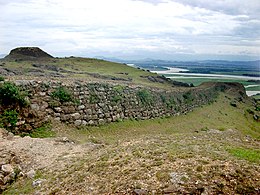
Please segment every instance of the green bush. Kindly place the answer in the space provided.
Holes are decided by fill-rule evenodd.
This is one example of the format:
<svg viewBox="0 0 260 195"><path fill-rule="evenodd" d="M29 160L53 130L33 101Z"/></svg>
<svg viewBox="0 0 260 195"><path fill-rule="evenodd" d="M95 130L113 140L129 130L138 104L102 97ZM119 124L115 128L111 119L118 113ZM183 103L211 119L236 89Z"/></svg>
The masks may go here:
<svg viewBox="0 0 260 195"><path fill-rule="evenodd" d="M72 96L72 94L67 88L63 87L61 87L57 88L54 92L53 91L51 95L54 99L58 99L60 102L64 103L62 102L68 102L72 101L73 102L74 100Z"/></svg>
<svg viewBox="0 0 260 195"><path fill-rule="evenodd" d="M0 124L1 124L0 126L5 127L3 128L11 129L15 127L18 120L18 114L16 110L5 110L3 114L1 114L0 119Z"/></svg>
<svg viewBox="0 0 260 195"><path fill-rule="evenodd" d="M144 89L141 89L143 90L139 90L137 93L137 97L138 96L142 104L147 105L152 105L154 100L154 98L152 94L148 90Z"/></svg>
<svg viewBox="0 0 260 195"><path fill-rule="evenodd" d="M183 97L185 101L185 103L189 103L187 104L191 103L193 103L191 102L195 99L194 98L191 92L190 91L186 92L184 95L183 93Z"/></svg>
<svg viewBox="0 0 260 195"><path fill-rule="evenodd" d="M100 100L100 99L96 93L92 92L90 95L90 99L89 99L91 104L94 104L99 102Z"/></svg>
<svg viewBox="0 0 260 195"><path fill-rule="evenodd" d="M116 103L120 102L123 98L123 94L124 88L123 86L117 85L118 86L114 86L113 89L114 94L111 99L111 101Z"/></svg>
<svg viewBox="0 0 260 195"><path fill-rule="evenodd" d="M4 81L6 79L4 77L0 76L0 81Z"/></svg>
<svg viewBox="0 0 260 195"><path fill-rule="evenodd" d="M17 104L21 106L27 106L28 104L28 103L25 98L27 94L26 93L21 91L20 88L13 83L9 82L5 82L1 85L0 86L0 98L1 104L5 105L6 106L10 105Z"/></svg>
<svg viewBox="0 0 260 195"><path fill-rule="evenodd" d="M167 107L172 109L175 105L176 103L175 104L175 99L172 97L170 98L166 101Z"/></svg>

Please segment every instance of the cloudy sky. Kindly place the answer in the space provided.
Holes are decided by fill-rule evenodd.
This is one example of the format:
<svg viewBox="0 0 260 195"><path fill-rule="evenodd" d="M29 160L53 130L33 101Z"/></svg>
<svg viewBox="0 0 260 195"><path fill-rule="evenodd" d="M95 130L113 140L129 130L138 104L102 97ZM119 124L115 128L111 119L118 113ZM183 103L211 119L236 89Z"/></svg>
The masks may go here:
<svg viewBox="0 0 260 195"><path fill-rule="evenodd" d="M146 58L174 60L218 59L239 60L251 60L260 59L260 0L14 0L10 1L0 0L0 54L7 54L13 48L21 46L38 46L54 56L83 56L90 57L101 56L125 59L142 59Z"/></svg>

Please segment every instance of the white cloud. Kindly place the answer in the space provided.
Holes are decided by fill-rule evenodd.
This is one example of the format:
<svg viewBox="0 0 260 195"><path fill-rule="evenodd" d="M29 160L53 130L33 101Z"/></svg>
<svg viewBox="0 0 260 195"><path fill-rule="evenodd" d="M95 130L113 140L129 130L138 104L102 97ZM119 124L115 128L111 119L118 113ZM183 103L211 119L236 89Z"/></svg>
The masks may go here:
<svg viewBox="0 0 260 195"><path fill-rule="evenodd" d="M225 0L227 6L225 7L223 1L215 1L205 5L201 0L185 1L179 1L163 0L159 1L151 0L73 0L15 0L8 2L0 0L0 10L2 14L0 21L0 28L3 29L0 33L0 53L6 53L14 47L30 45L42 47L52 54L81 55L110 53L116 57L122 54L126 56L142 52L148 57L150 51L153 56L155 52L168 54L171 53L195 53L204 55L225 52L231 55L238 55L243 51L247 51L247 55L257 58L259 51L259 44L260 36L256 32L252 38L249 33L254 30L259 23L259 19L256 17L257 13L253 14L248 14L248 9L258 10L258 5L253 8L252 3L249 3L245 6L233 0ZM240 10L235 12L235 8Z"/></svg>

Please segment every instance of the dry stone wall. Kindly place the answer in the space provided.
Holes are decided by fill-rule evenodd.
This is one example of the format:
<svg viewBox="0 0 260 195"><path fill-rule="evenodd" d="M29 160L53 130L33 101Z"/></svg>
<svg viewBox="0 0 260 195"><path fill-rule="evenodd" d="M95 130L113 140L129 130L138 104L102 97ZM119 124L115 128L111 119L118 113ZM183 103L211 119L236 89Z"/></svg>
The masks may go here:
<svg viewBox="0 0 260 195"><path fill-rule="evenodd" d="M34 128L51 119L69 124L73 124L77 126L96 125L101 125L107 123L128 119L147 119L166 116L177 115L191 111L194 108L208 103L214 101L217 95L217 91L214 85L204 89L194 88L190 88L190 90L185 92L172 92L161 90L151 89L147 89L139 87L132 87L108 84L94 83L74 82L69 84L65 84L61 82L51 81L34 81L22 80L14 82L29 93L30 106L18 123L22 125L27 124ZM66 89L73 97L72 101L67 102L63 102L53 97L52 93L61 88Z"/></svg>

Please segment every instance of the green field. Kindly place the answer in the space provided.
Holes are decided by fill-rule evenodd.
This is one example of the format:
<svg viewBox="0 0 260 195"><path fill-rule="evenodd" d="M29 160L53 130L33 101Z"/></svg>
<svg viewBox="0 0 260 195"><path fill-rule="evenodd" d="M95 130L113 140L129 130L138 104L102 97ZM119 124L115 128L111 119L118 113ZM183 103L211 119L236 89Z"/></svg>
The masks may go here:
<svg viewBox="0 0 260 195"><path fill-rule="evenodd" d="M172 79L177 81L189 83L193 83L196 87L197 86L204 82L208 82L212 81L217 82L237 82L241 83L245 86L250 85L255 85L255 83L253 82L248 82L247 80L241 79L230 79L214 78L204 78L198 77L200 78L196 78L193 76L185 76L187 75L183 76L185 77L173 78ZM251 87L247 89L252 91L259 90L259 86L257 87ZM164 76L168 76L166 77L174 76L168 74ZM188 78L191 77L193 78Z"/></svg>

